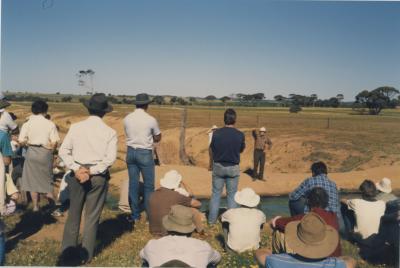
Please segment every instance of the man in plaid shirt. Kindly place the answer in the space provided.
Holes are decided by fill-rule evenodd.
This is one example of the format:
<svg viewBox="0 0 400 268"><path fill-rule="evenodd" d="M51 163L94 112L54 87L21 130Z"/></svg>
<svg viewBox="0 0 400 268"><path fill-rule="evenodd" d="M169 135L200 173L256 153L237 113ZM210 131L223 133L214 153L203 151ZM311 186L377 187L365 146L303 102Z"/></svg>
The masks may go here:
<svg viewBox="0 0 400 268"><path fill-rule="evenodd" d="M328 207L325 210L330 211L337 213L339 212L339 201L338 192L337 188L336 183L329 179L327 175L327 169L326 165L322 162L317 162L312 164L311 169L312 173L312 177L308 178L301 183L289 196L289 200L294 202L306 197L310 191L315 187L320 187L324 189L328 193L329 197ZM304 208L304 212L308 212L309 208L308 209L307 204Z"/></svg>

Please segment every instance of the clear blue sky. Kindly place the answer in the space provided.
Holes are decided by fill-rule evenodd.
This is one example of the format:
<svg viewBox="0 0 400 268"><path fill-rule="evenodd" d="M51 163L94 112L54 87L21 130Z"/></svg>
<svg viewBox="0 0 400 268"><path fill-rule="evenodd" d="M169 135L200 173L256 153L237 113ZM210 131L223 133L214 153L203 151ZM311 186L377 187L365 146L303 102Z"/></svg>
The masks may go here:
<svg viewBox="0 0 400 268"><path fill-rule="evenodd" d="M145 0L47 0L42 7L42 0L2 0L2 31L1 90L11 90L41 92L86 92L77 85L76 72L81 69L92 68L95 72L95 87L97 91L118 94L134 94L143 91L153 94L167 94L189 96L205 96L212 93L218 97L232 93L247 93L264 92L269 99L278 94L286 95L291 93L308 94L316 93L324 99L342 92L347 100L353 100L356 93L364 89L370 90L382 85L389 85L400 88L400 2L308 2L241 0Z"/></svg>

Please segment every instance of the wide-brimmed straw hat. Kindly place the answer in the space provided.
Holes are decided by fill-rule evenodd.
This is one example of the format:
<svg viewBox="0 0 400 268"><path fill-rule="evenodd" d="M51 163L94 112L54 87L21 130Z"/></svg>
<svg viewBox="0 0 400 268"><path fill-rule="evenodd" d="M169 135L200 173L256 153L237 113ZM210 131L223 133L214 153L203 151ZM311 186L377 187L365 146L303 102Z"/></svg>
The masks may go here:
<svg viewBox="0 0 400 268"><path fill-rule="evenodd" d="M285 238L288 245L294 252L301 256L311 259L321 259L330 256L335 250L339 242L339 236L337 231L332 227L326 224L324 220L317 214L313 212L306 214L301 221L295 221L288 223L285 229Z"/></svg>
<svg viewBox="0 0 400 268"><path fill-rule="evenodd" d="M382 180L377 183L376 184L376 188L380 191L385 193L389 193L392 192L391 180L388 178L384 177Z"/></svg>
<svg viewBox="0 0 400 268"><path fill-rule="evenodd" d="M161 187L162 187L173 190L179 187L180 184L182 180L182 175L178 172L175 170L170 170L160 179L160 183Z"/></svg>
<svg viewBox="0 0 400 268"><path fill-rule="evenodd" d="M234 198L235 202L241 205L243 205L249 207L255 207L259 204L260 200L260 196L255 193L253 189L249 188L245 188L240 191L236 192Z"/></svg>
<svg viewBox="0 0 400 268"><path fill-rule="evenodd" d="M152 100L150 100L150 98L148 94L144 93L139 93L141 94L137 94L134 102L135 105L143 105L148 104L152 102Z"/></svg>
<svg viewBox="0 0 400 268"><path fill-rule="evenodd" d="M259 131L262 132L266 132L266 128L265 127L261 127Z"/></svg>
<svg viewBox="0 0 400 268"><path fill-rule="evenodd" d="M195 229L196 228L193 222L193 214L191 208L185 206L179 205L173 205L170 210L169 214L163 217L162 222L164 227L167 231L171 231L185 234L190 233L192 233Z"/></svg>
<svg viewBox="0 0 400 268"><path fill-rule="evenodd" d="M85 100L83 104L84 104L85 107L91 110L108 113L112 111L113 109L112 105L108 102L106 95L103 93L97 93L93 95L92 95L90 99L89 100Z"/></svg>

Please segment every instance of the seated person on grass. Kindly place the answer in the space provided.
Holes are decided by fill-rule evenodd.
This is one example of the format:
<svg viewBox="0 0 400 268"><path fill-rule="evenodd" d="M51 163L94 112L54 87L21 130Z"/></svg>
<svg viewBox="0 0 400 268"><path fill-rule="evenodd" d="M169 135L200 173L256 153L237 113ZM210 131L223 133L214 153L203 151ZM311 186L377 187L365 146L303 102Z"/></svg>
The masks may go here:
<svg viewBox="0 0 400 268"><path fill-rule="evenodd" d="M337 217L334 212L326 211L325 209L328 205L328 195L324 189L320 187L315 187L308 194L306 202L311 211L319 215L328 225L332 227L337 231L339 231L339 225ZM273 231L272 238L272 253L295 253L287 244L285 237L285 228L290 222L297 221L301 220L306 214L301 214L296 216L290 217L284 217L278 216L270 221L270 225ZM336 249L330 256L333 257L337 257L341 256L340 239Z"/></svg>
<svg viewBox="0 0 400 268"><path fill-rule="evenodd" d="M197 232L203 232L202 214L196 209L201 207L201 202L188 196L186 196L175 190L181 187L182 176L176 170L171 170L164 175L160 182L161 187L151 194L149 202L149 227L151 235L163 236L167 234L167 232L164 228L162 222L163 217L167 215L173 205L181 205L194 209L191 209Z"/></svg>
<svg viewBox="0 0 400 268"><path fill-rule="evenodd" d="M287 224L285 231L285 238L288 245L296 254L290 254L286 253L278 254L273 254L269 249L260 249L255 252L255 256L258 262L262 267L275 268L321 268L325 267L336 268L354 268L356 263L352 258L346 257L337 258L335 257L329 257L336 249L339 242L339 235L335 228L329 226L316 212L310 212L303 217L300 221L293 221Z"/></svg>
<svg viewBox="0 0 400 268"><path fill-rule="evenodd" d="M140 256L150 267L161 266L166 263L172 261L179 261L184 263L191 267L206 267L210 264L215 265L221 260L221 255L206 242L201 240L189 237L196 227L193 221L192 212L190 208L180 205L174 205L166 216L163 217L162 222L163 226L168 233L168 235L158 239L153 239L147 242L146 246L140 251Z"/></svg>
<svg viewBox="0 0 400 268"><path fill-rule="evenodd" d="M362 195L362 199L358 198L348 200L346 199L342 199L342 213L346 229L346 232L354 238L361 236L362 239L366 239L372 235L378 233L381 219L385 212L386 206L384 201L376 200L376 196L377 192L375 184L369 180L364 180L360 186L359 189Z"/></svg>
<svg viewBox="0 0 400 268"><path fill-rule="evenodd" d="M308 178L301 183L289 196L289 205L292 217L293 216L309 211L308 206L304 203L307 195L314 187L322 187L327 193L329 197L328 206L325 210L335 212L337 215L339 211L339 201L338 190L335 182L329 179L327 175L328 174L327 167L324 162L316 162L311 165L312 177Z"/></svg>
<svg viewBox="0 0 400 268"><path fill-rule="evenodd" d="M385 177L380 181L375 184L378 191L378 193L376 197L377 200L381 200L385 202L386 203L392 201L394 201L398 199L398 197L393 194L392 191L391 181L390 179Z"/></svg>
<svg viewBox="0 0 400 268"><path fill-rule="evenodd" d="M256 208L260 201L260 196L255 193L253 189L249 188L245 188L235 193L234 199L236 203L242 206L238 208L233 208L228 210L222 214L221 219L223 226L225 241L225 248L228 250L232 250L238 253L245 252L243 251L258 249L260 241L260 230L266 219L265 214L260 210Z"/></svg>

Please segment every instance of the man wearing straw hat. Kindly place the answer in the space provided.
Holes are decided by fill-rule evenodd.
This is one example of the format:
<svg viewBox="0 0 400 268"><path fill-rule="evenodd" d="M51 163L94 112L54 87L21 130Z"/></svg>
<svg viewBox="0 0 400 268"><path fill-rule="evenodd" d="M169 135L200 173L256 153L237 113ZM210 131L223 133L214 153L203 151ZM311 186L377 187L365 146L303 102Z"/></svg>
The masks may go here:
<svg viewBox="0 0 400 268"><path fill-rule="evenodd" d="M259 249L260 239L260 227L266 222L266 216L262 211L256 208L260 201L260 196L255 193L253 189L249 188L245 188L240 191L236 192L235 197L234 197L237 204L242 206L239 208L232 208L227 211L221 216L221 220L223 223L226 249L230 249L239 253L249 250ZM224 226L224 222L230 225L228 227Z"/></svg>
<svg viewBox="0 0 400 268"><path fill-rule="evenodd" d="M193 222L192 213L191 209L187 207L179 205L174 205L171 208L169 213L163 217L162 222L164 228L168 231L169 235L163 237L159 239L151 239L140 252L140 257L147 262L149 267L163 266L165 263L174 261L174 263L187 264L188 265L183 267L206 267L210 264L216 265L221 260L221 255L206 242L190 237L192 232L197 228Z"/></svg>
<svg viewBox="0 0 400 268"><path fill-rule="evenodd" d="M316 213L310 212L303 217L301 221L294 221L289 223L286 227L286 240L290 248L297 253L293 254L272 254L270 250L266 249L260 249L255 252L256 259L262 267L275 268L321 268L325 267L336 268L353 268L356 264L354 260L348 257L336 258L329 257L336 248L339 242L339 234L334 228L326 224L324 220Z"/></svg>
<svg viewBox="0 0 400 268"><path fill-rule="evenodd" d="M258 134L255 128L252 132L253 137L255 141L254 150L254 161L253 176L253 181L257 179L262 180L264 180L264 172L265 162L266 158L265 153L266 146L268 145L268 150L271 150L272 146L272 142L271 141L266 135L266 129L265 127L261 127ZM259 171L258 169L259 166Z"/></svg>
<svg viewBox="0 0 400 268"><path fill-rule="evenodd" d="M66 168L72 171L68 179L68 189L71 196L68 217L64 229L64 233L62 243L62 254L59 261L59 265L72 264L69 262L76 261L83 263L91 260L93 256L96 242L96 235L101 214L106 199L108 188L108 182L110 178L109 169L116 160L117 152L117 135L116 131L105 124L102 118L108 113L112 111L112 107L108 102L104 93L96 93L90 99L84 103L90 115L88 118L71 126L59 150L59 155L65 164ZM77 248L82 211L85 206L85 211L84 228L82 238L82 251Z"/></svg>
<svg viewBox="0 0 400 268"><path fill-rule="evenodd" d="M170 170L161 178L160 183L161 187L152 194L149 201L149 225L150 233L157 236L163 236L167 234L167 232L164 228L162 222L163 217L168 214L173 205L182 205L192 209L193 217L197 232L203 232L203 226L201 213L196 209L201 207L201 202L189 196L186 190L180 188L182 181L182 176L175 170Z"/></svg>
<svg viewBox="0 0 400 268"><path fill-rule="evenodd" d="M149 199L152 192L154 192L155 168L155 164L153 158L153 144L161 141L161 132L157 120L147 113L148 105L152 102L146 93L136 94L135 103L136 107L135 111L127 115L124 119L124 126L126 138L127 152L126 160L129 176L129 199L131 210L131 214L128 220L133 223L141 218L141 207L139 201L139 182L140 174L142 174L144 189L143 193L144 205L147 215L149 214Z"/></svg>
<svg viewBox="0 0 400 268"><path fill-rule="evenodd" d="M381 200L385 202L385 203L396 200L399 198L393 194L392 191L391 181L390 179L385 177L380 181L376 183L376 187L378 191L378 193L376 197L377 200Z"/></svg>

